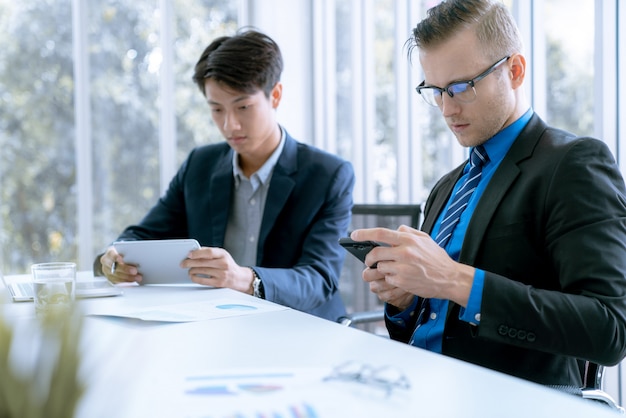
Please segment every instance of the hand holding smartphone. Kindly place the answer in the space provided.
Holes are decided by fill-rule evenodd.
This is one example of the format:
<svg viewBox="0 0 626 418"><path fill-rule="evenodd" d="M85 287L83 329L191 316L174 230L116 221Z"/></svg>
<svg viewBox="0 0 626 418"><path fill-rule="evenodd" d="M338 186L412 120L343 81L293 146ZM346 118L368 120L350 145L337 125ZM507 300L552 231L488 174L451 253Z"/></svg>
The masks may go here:
<svg viewBox="0 0 626 418"><path fill-rule="evenodd" d="M339 239L339 244L343 247L349 252L364 263L366 255L374 248L378 246L389 246L388 244L380 242L372 241L355 241L348 237L343 237ZM374 264L367 267L372 268L376 268L378 263L374 263Z"/></svg>

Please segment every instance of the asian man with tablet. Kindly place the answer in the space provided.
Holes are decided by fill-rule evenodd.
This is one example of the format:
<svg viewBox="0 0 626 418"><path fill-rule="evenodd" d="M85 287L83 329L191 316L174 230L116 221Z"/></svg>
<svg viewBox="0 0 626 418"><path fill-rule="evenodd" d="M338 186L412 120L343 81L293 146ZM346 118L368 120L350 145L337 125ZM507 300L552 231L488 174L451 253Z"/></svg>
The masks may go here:
<svg viewBox="0 0 626 418"><path fill-rule="evenodd" d="M212 119L226 141L198 147L191 152L172 180L167 191L140 222L125 229L116 241L195 239L201 248L190 250L179 262L190 282L215 287L228 287L333 321L346 313L339 292L339 278L345 252L338 243L339 238L347 235L351 214L354 173L350 163L334 155L297 141L277 122L276 111L281 101L283 88L280 78L283 62L279 46L266 35L248 27L232 36L217 37L202 53L196 65L193 80L206 99ZM94 261L94 271L114 282L142 282L148 267L127 262L123 254L112 245Z"/></svg>

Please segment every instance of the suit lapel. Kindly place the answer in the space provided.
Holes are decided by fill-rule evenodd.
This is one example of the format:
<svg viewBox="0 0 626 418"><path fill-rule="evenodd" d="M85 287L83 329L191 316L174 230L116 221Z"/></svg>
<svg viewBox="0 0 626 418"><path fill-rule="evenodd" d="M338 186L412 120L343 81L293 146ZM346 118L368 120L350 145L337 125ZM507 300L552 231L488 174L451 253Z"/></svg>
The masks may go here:
<svg viewBox="0 0 626 418"><path fill-rule="evenodd" d="M542 134L546 128L546 124L536 115L534 115L515 141L500 164L486 188L477 205L466 231L462 248L459 257L459 261L470 264L474 262L490 220L499 206L507 191L520 173L519 163L525 159L530 158Z"/></svg>
<svg viewBox="0 0 626 418"><path fill-rule="evenodd" d="M222 158L219 164L216 168L211 179L208 194L210 196L220 196L209 202L211 209L206 212L213 215L207 221L207 225L210 225L211 231L211 240L214 246L224 246L225 231L228 221L233 188L233 171L232 164L233 152L231 149L226 158Z"/></svg>
<svg viewBox="0 0 626 418"><path fill-rule="evenodd" d="M440 183L434 188L435 192L426 203L424 210L425 216L421 229L426 233L430 234L439 215L444 208L449 198L456 183L462 174L463 168L467 162L466 161L443 178Z"/></svg>
<svg viewBox="0 0 626 418"><path fill-rule="evenodd" d="M297 171L297 142L286 133L285 144L283 150L273 170L262 220L260 234L258 242L259 244L257 260L262 260L262 246L273 227L279 215L283 209L296 183L291 175Z"/></svg>
<svg viewBox="0 0 626 418"><path fill-rule="evenodd" d="M475 209L472 217L468 225L459 257L460 262L470 263L474 261L489 222L506 192L515 179L519 174L519 169L515 163L509 159L507 155L498 168L497 172L489 183Z"/></svg>
<svg viewBox="0 0 626 418"><path fill-rule="evenodd" d="M536 114L531 119L510 148L491 179L475 209L473 215L467 228L459 257L459 261L465 264L473 265L487 228L494 213L499 206L507 191L520 173L519 163L531 156L540 138L547 126ZM452 303L448 303L447 318L458 316L459 305Z"/></svg>

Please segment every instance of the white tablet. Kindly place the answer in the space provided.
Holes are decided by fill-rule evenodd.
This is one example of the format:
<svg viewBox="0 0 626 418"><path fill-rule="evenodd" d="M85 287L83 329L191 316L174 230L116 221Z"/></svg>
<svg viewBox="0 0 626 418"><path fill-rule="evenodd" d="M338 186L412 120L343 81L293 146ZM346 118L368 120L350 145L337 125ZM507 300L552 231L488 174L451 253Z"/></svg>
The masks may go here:
<svg viewBox="0 0 626 418"><path fill-rule="evenodd" d="M116 241L113 244L117 252L124 256L124 263L136 265L143 278L140 284L188 284L192 283L187 270L180 267L180 263L185 259L190 251L201 248L199 244L195 239L175 239L173 240L150 240L128 241Z"/></svg>

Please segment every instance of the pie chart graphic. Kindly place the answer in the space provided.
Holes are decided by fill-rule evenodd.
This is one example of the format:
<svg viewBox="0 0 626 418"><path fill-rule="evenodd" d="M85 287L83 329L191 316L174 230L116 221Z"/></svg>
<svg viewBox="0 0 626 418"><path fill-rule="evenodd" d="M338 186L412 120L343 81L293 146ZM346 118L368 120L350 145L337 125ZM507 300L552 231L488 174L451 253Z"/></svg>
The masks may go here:
<svg viewBox="0 0 626 418"><path fill-rule="evenodd" d="M250 305L231 303L227 304L223 304L219 305L216 306L217 309L228 310L249 311L253 310L257 310L259 308Z"/></svg>

